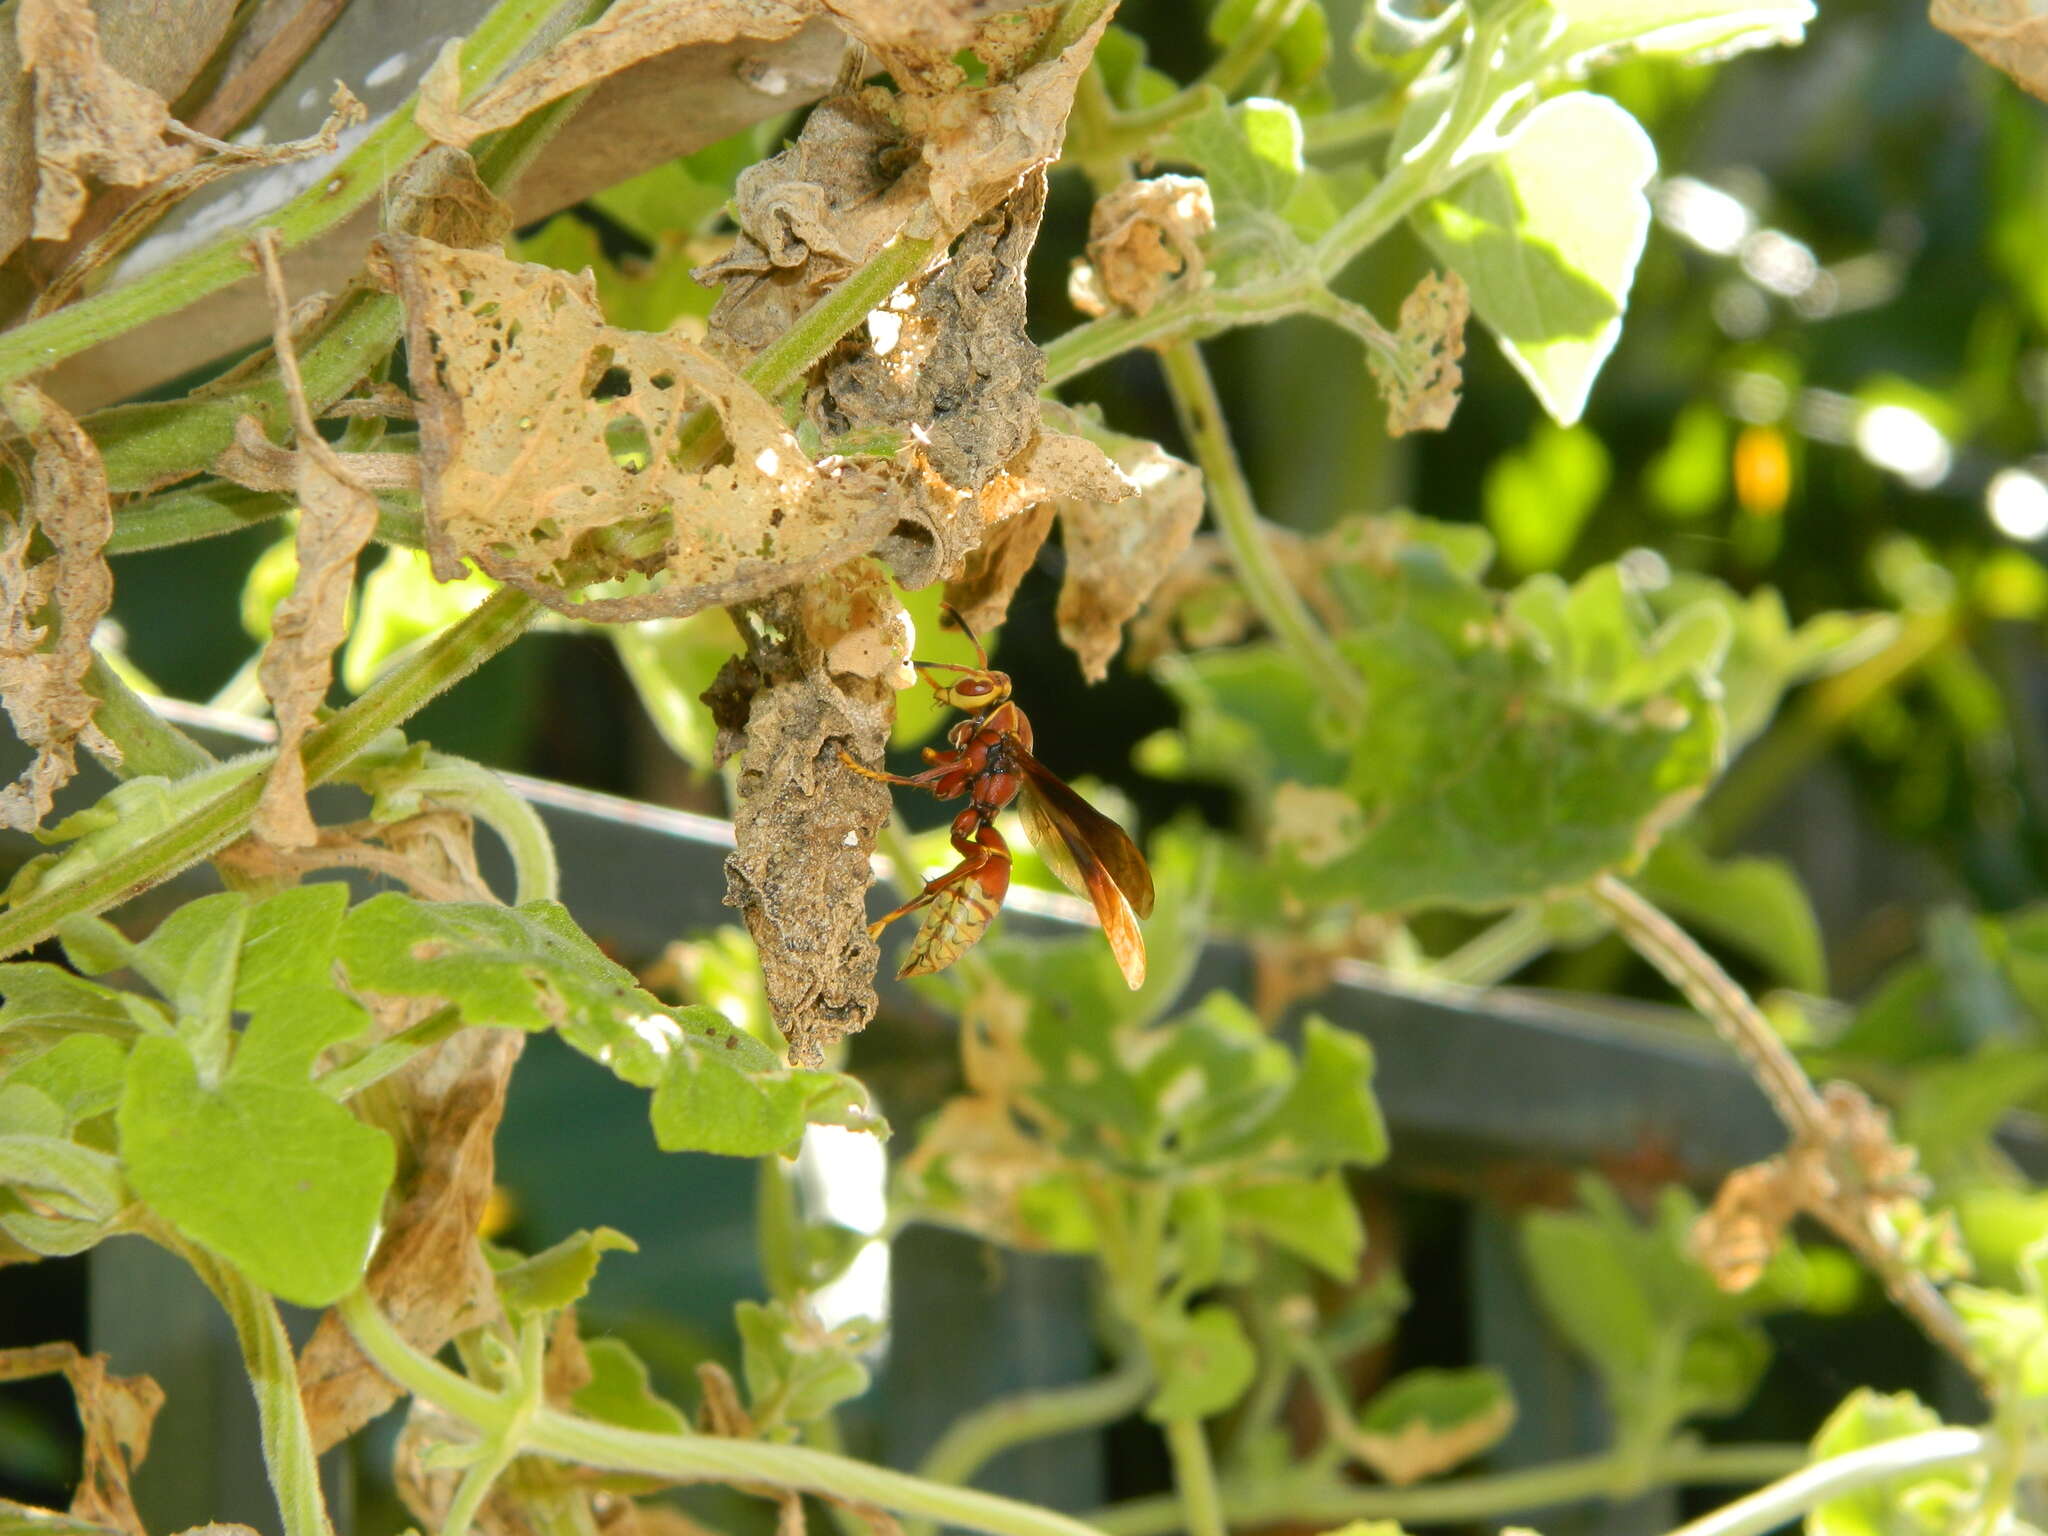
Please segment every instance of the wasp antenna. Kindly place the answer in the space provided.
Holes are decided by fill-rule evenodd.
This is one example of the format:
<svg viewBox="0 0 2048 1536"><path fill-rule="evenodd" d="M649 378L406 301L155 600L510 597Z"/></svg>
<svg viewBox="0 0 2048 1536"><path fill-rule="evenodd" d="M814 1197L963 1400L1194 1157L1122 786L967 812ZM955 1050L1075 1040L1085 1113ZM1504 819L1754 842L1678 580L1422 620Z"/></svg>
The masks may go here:
<svg viewBox="0 0 2048 1536"><path fill-rule="evenodd" d="M941 611L950 617L960 630L966 634L976 651L980 670L988 670L988 656L976 633L958 609L950 603L941 603Z"/></svg>

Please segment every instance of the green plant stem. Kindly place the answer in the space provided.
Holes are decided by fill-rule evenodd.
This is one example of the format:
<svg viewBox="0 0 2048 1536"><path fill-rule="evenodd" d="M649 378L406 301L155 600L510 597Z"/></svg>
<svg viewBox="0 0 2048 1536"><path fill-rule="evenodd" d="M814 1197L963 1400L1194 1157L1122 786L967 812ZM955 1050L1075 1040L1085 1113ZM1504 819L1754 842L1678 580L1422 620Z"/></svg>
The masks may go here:
<svg viewBox="0 0 2048 1536"><path fill-rule="evenodd" d="M1887 1484L1895 1478L1966 1466L1997 1453L1993 1433L1971 1428L1943 1428L1863 1447L1803 1469L1675 1530L1670 1536L1762 1536L1786 1526L1823 1502ZM2048 1471L2048 1446L2035 1445L2026 1456L2023 1470L2034 1476Z"/></svg>
<svg viewBox="0 0 2048 1536"><path fill-rule="evenodd" d="M287 493L253 491L226 481L215 480L143 498L117 510L114 532L104 550L110 556L138 553L240 532L281 517L296 507L295 499ZM389 491L379 494L376 540L394 546L420 548L424 541L423 517L417 492Z"/></svg>
<svg viewBox="0 0 2048 1536"><path fill-rule="evenodd" d="M152 1228L148 1235L183 1259L215 1295L230 1317L258 1405L261 1443L269 1478L279 1506L285 1536L332 1536L333 1529L322 1499L316 1453L300 1393L293 1348L272 1299L229 1264L166 1228Z"/></svg>
<svg viewBox="0 0 2048 1536"><path fill-rule="evenodd" d="M1227 95L1236 90L1300 14L1304 0L1264 0L1257 12L1249 18L1220 55L1194 80L1168 98L1150 106L1115 114L1106 126L1108 137L1103 144L1090 146L1091 154L1111 148L1128 155L1151 150L1150 140L1182 118L1199 110L1215 90Z"/></svg>
<svg viewBox="0 0 2048 1536"><path fill-rule="evenodd" d="M1228 1536L1228 1528L1202 1421L1194 1418L1177 1418L1164 1425L1171 1458L1177 1494L1187 1536Z"/></svg>
<svg viewBox="0 0 2048 1536"><path fill-rule="evenodd" d="M1311 152L1329 152L1341 150L1388 135L1396 129L1409 101L1405 92L1393 91L1372 100L1358 103L1305 119L1303 123L1304 149Z"/></svg>
<svg viewBox="0 0 2048 1536"><path fill-rule="evenodd" d="M1305 669L1342 721L1354 731L1362 726L1367 708L1363 681L1320 627L1272 553L1233 445L1209 374L1194 343L1181 340L1161 349L1162 366L1179 416L1205 478L1211 509L1246 594L1269 628Z"/></svg>
<svg viewBox="0 0 2048 1536"><path fill-rule="evenodd" d="M1154 1378L1141 1353L1137 1352L1114 1372L1081 1384L1012 1395L986 1404L953 1422L918 1467L920 1476L937 1483L966 1484L987 1463L1014 1446L1109 1424L1127 1415L1144 1401Z"/></svg>
<svg viewBox="0 0 2048 1536"><path fill-rule="evenodd" d="M1355 1520L1384 1519L1414 1524L1480 1522L1530 1510L1612 1497L1628 1471L1616 1456L1609 1454L1407 1488L1352 1484L1335 1478L1287 1476L1226 1482L1221 1489L1222 1514L1233 1527L1254 1528L1282 1525L1333 1527ZM1805 1464L1806 1447L1775 1444L1707 1446L1673 1445L1655 1458L1653 1469L1657 1485L1747 1484L1781 1476ZM1176 1497L1165 1495L1126 1502L1088 1515L1087 1522L1104 1536L1166 1536L1182 1528L1183 1510Z"/></svg>
<svg viewBox="0 0 2048 1536"><path fill-rule="evenodd" d="M96 650L84 685L87 692L100 701L93 718L96 725L121 750L121 763L113 770L122 778L153 776L175 779L216 766L216 758L172 723L163 719L123 679Z"/></svg>
<svg viewBox="0 0 2048 1536"><path fill-rule="evenodd" d="M694 1434L662 1435L591 1422L544 1407L535 1410L524 1435L523 1450L598 1469L683 1482L719 1481L790 1489L879 1508L993 1536L1096 1536L1087 1526L1054 1512L1001 1497L930 1483L920 1478L808 1448ZM356 1341L384 1373L417 1397L492 1434L503 1434L513 1422L513 1405L420 1353L402 1338L361 1288L337 1304Z"/></svg>
<svg viewBox="0 0 2048 1536"><path fill-rule="evenodd" d="M1046 389L1050 390L1137 347L1161 344L1175 337L1266 323L1298 313L1311 306L1321 284L1292 281L1234 290L1211 290L1169 300L1142 316L1125 313L1112 314L1077 326L1057 337L1044 348L1047 367Z"/></svg>
<svg viewBox="0 0 2048 1536"><path fill-rule="evenodd" d="M99 865L54 889L40 889L0 916L0 955L14 954L50 936L62 922L81 913L96 912L148 889L216 851L247 830L261 795L264 780L260 775L241 778L163 832L113 852ZM396 668L308 736L303 753L309 784L326 781L385 731L397 726L518 636L537 614L539 605L520 594L501 590L462 620L428 642L405 667Z"/></svg>
<svg viewBox="0 0 2048 1536"><path fill-rule="evenodd" d="M1475 158L1458 161L1458 153L1501 97L1526 82L1524 72L1502 73L1492 67L1493 54L1535 0L1517 0L1473 21L1450 100L1437 123L1367 195L1345 212L1315 246L1315 265L1325 279L1334 278L1360 253L1378 242L1418 204L1440 194L1480 164Z"/></svg>
<svg viewBox="0 0 2048 1536"><path fill-rule="evenodd" d="M244 252L247 231L238 226L201 248L137 280L114 287L0 336L0 383L20 379L223 289L251 273ZM284 250L296 249L335 227L380 193L407 163L429 146L429 139L414 121L415 96L395 110L328 176L263 221L278 230ZM466 96L505 68L562 13L581 8L582 0L500 0L478 25L464 46L462 68Z"/></svg>
<svg viewBox="0 0 2048 1536"><path fill-rule="evenodd" d="M542 1318L534 1316L522 1322L519 1337L519 1370L510 1391L502 1400L510 1406L504 1424L494 1432L489 1450L465 1471L441 1527L441 1536L465 1536L494 1485L515 1459L536 1413L544 1402L546 1332Z"/></svg>
<svg viewBox="0 0 2048 1536"><path fill-rule="evenodd" d="M1553 938L1539 903L1524 903L1429 967L1429 979L1455 985L1483 988L1499 984L1552 946Z"/></svg>
<svg viewBox="0 0 2048 1536"><path fill-rule="evenodd" d="M436 1010L426 1018L377 1044L354 1060L326 1072L315 1079L315 1087L341 1103L408 1063L416 1054L467 1027L460 1011L451 1005Z"/></svg>
<svg viewBox="0 0 2048 1536"><path fill-rule="evenodd" d="M1836 1121L1792 1053L1750 997L1688 933L1627 884L1614 876L1601 876L1588 890L1593 900L1606 912L1623 938L1702 1014L1748 1069L1799 1146L1833 1148L1839 1136ZM1857 1190L1845 1190L1840 1197L1809 1210L1872 1268L1896 1304L1991 1395L1991 1386L1957 1315L1931 1280L1911 1265L1882 1231L1868 1198L1857 1199Z"/></svg>

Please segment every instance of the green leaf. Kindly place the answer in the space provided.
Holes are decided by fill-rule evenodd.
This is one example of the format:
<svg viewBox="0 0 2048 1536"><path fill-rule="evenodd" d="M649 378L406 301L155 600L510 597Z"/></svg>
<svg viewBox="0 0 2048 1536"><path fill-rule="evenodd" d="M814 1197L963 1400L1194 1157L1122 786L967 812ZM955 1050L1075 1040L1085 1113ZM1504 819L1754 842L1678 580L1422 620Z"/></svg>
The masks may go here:
<svg viewBox="0 0 2048 1536"><path fill-rule="evenodd" d="M154 1037L136 1042L117 1119L123 1164L138 1195L184 1235L237 1266L259 1285L300 1306L326 1306L348 1291L362 1275L396 1158L391 1141L305 1081L245 1067L240 1052L217 1087L207 1087L185 1042Z"/></svg>
<svg viewBox="0 0 2048 1536"><path fill-rule="evenodd" d="M1726 497L1730 447L1728 418L1716 404L1697 400L1680 411L1673 425L1670 443L1647 466L1642 480L1655 508L1674 521L1691 521L1705 516L1720 506Z"/></svg>
<svg viewBox="0 0 2048 1536"><path fill-rule="evenodd" d="M2048 1401L2048 1310L2041 1299L2038 1268L2042 1251L2039 1245L2022 1256L2019 1268L2023 1281L2032 1280L2034 1294L2021 1295L1969 1284L1953 1284L1945 1290L1989 1379L2005 1384L2024 1401L2039 1405Z"/></svg>
<svg viewBox="0 0 2048 1536"><path fill-rule="evenodd" d="M1420 234L1468 284L1474 308L1554 421L1566 426L1578 422L1597 371L1613 348L1650 219L1643 189L1656 170L1655 148L1634 118L1609 98L1578 91L1542 102L1514 129L1500 155L1414 215Z"/></svg>
<svg viewBox="0 0 2048 1536"><path fill-rule="evenodd" d="M1375 1068L1371 1045L1365 1038L1333 1026L1318 1016L1310 1016L1303 1025L1301 1053L1293 1085L1272 1118L1276 1154L1293 1154L1312 1162L1333 1162L1372 1166L1385 1160L1389 1144L1384 1120L1371 1087Z"/></svg>
<svg viewBox="0 0 2048 1536"><path fill-rule="evenodd" d="M1505 1375L1490 1367L1458 1369L1423 1368L1405 1373L1380 1390L1365 1407L1353 1440L1364 1459L1382 1479L1397 1485L1414 1482L1455 1468L1497 1444L1513 1425L1517 1409Z"/></svg>
<svg viewBox="0 0 2048 1536"><path fill-rule="evenodd" d="M625 1234L608 1226L577 1231L540 1253L513 1261L495 1271L494 1279L500 1298L509 1310L520 1313L554 1313L579 1302L587 1292L605 1252L638 1252L638 1245Z"/></svg>
<svg viewBox="0 0 2048 1536"><path fill-rule="evenodd" d="M55 1257L82 1253L114 1229L128 1198L115 1159L57 1136L23 1132L0 1135L0 1233L35 1253ZM34 1090L18 1090L24 1100Z"/></svg>
<svg viewBox="0 0 2048 1536"><path fill-rule="evenodd" d="M1550 571L1563 564L1608 485L1611 465L1606 451L1592 431L1540 420L1527 443L1519 450L1496 457L1486 468L1482 491L1485 520L1498 538L1501 557L1518 572Z"/></svg>
<svg viewBox="0 0 2048 1536"><path fill-rule="evenodd" d="M1565 67L1582 67L1628 53L1719 59L1750 48L1797 44L1817 12L1812 0L1550 0L1550 7L1564 24L1545 49L1548 57Z"/></svg>
<svg viewBox="0 0 2048 1536"><path fill-rule="evenodd" d="M32 1040L50 1042L81 1030L124 1039L133 1034L136 1026L120 992L83 979L58 966L43 962L17 962L0 965L0 1060Z"/></svg>
<svg viewBox="0 0 2048 1536"><path fill-rule="evenodd" d="M1306 0L1272 44L1271 53L1281 66L1281 88L1289 95L1318 79L1330 57L1329 23L1320 0ZM1211 12L1208 23L1209 38L1219 47L1229 47L1259 8L1259 0L1225 0Z"/></svg>
<svg viewBox="0 0 2048 1536"><path fill-rule="evenodd" d="M874 1341L877 1325L862 1318L827 1331L781 1302L765 1305L742 1300L734 1311L743 1350L743 1371L756 1428L769 1438L788 1438L797 1427L823 1416L838 1404L865 1392L870 1373L857 1355Z"/></svg>
<svg viewBox="0 0 2048 1536"><path fill-rule="evenodd" d="M624 1341L611 1336L583 1340L583 1347L592 1378L572 1395L571 1403L578 1414L601 1422L655 1434L682 1435L691 1427L683 1411L654 1392L647 1366Z"/></svg>
<svg viewBox="0 0 2048 1536"><path fill-rule="evenodd" d="M358 609L352 621L339 668L344 687L357 694L368 688L391 662L412 647L464 617L491 595L496 585L478 574L444 583L434 577L429 556L422 550L390 547L362 583Z"/></svg>
<svg viewBox="0 0 2048 1536"><path fill-rule="evenodd" d="M1202 108L1180 121L1167 154L1193 162L1205 175L1221 222L1235 212L1276 213L1287 201L1304 168L1302 126L1294 110L1283 103L1258 98L1229 105L1220 92L1210 90Z"/></svg>
<svg viewBox="0 0 2048 1536"><path fill-rule="evenodd" d="M125 1044L100 1033L74 1034L10 1067L0 1062L0 1091L16 1087L31 1088L48 1097L61 1111L60 1135L82 1121L111 1112L120 1101L127 1054Z"/></svg>
<svg viewBox="0 0 2048 1536"><path fill-rule="evenodd" d="M17 904L33 892L50 893L88 874L110 858L164 832L241 781L263 771L269 763L266 754L255 753L173 781L153 775L131 779L118 785L94 804L35 834L40 842L71 844L61 854L36 858L24 864L6 890L7 901Z"/></svg>
<svg viewBox="0 0 2048 1536"><path fill-rule="evenodd" d="M1815 1506L1807 1516L1806 1536L1949 1536L1960 1528L1961 1517L1972 1495L1970 1475L1964 1471L1944 1471L1933 1473L1915 1473L1866 1487ZM1909 1392L1887 1395L1859 1386L1829 1417L1811 1443L1815 1462L1940 1427L1940 1418Z"/></svg>
<svg viewBox="0 0 2048 1536"><path fill-rule="evenodd" d="M169 915L135 952L134 966L174 1008L180 1033L190 1041L205 1070L216 1073L226 1058L239 952L248 921L249 899L241 893L228 892L188 902Z"/></svg>
<svg viewBox="0 0 2048 1536"><path fill-rule="evenodd" d="M1205 1305L1187 1316L1155 1325L1150 1343L1160 1386L1146 1407L1147 1417L1158 1423L1206 1419L1229 1408L1249 1387L1256 1371L1257 1357L1237 1315L1223 1305Z"/></svg>
<svg viewBox="0 0 2048 1536"><path fill-rule="evenodd" d="M1710 858L1691 837L1667 835L1641 871L1638 884L1655 904L1692 926L1734 945L1771 968L1785 985L1821 995L1827 991L1826 960L1818 921L1798 877L1783 861L1770 857Z"/></svg>
<svg viewBox="0 0 2048 1536"><path fill-rule="evenodd" d="M865 1092L857 1081L841 1074L755 1063L750 1069L737 1042L745 1038L711 1008L680 1009L650 1111L657 1144L667 1151L698 1151L745 1157L767 1156L793 1149L809 1123L833 1124L858 1129L879 1129L879 1122L868 1112Z"/></svg>
<svg viewBox="0 0 2048 1536"><path fill-rule="evenodd" d="M1292 1253L1338 1281L1354 1280L1365 1249L1366 1235L1356 1207L1340 1175L1333 1172L1316 1179L1294 1178L1235 1186L1224 1192L1227 1214L1239 1224Z"/></svg>

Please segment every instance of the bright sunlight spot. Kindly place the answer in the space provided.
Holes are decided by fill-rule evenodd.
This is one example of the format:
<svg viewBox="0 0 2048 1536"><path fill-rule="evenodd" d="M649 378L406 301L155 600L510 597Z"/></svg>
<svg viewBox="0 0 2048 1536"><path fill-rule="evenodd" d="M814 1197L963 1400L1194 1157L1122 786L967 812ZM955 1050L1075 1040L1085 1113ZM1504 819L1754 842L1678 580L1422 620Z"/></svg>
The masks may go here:
<svg viewBox="0 0 2048 1536"><path fill-rule="evenodd" d="M889 1320L890 1252L888 1243L876 1239L866 1244L841 1274L811 1294L808 1302L819 1323L828 1330L861 1317L885 1323Z"/></svg>
<svg viewBox="0 0 2048 1536"><path fill-rule="evenodd" d="M1742 202L1725 191L1691 177L1681 176L1662 182L1656 193L1656 214L1666 226L1701 249L1717 255L1732 255L1755 226L1753 216Z"/></svg>
<svg viewBox="0 0 2048 1536"><path fill-rule="evenodd" d="M1929 490L1947 476L1952 462L1951 450L1943 434L1922 415L1904 406L1889 403L1866 410L1857 421L1855 439L1857 448L1871 462L1894 473L1916 489Z"/></svg>
<svg viewBox="0 0 2048 1536"><path fill-rule="evenodd" d="M2008 468L1995 474L1986 488L1986 508L1990 519L2000 532L2018 541L2035 541L2048 534L2048 483L2029 471Z"/></svg>
<svg viewBox="0 0 2048 1536"><path fill-rule="evenodd" d="M886 1219L886 1156L879 1140L872 1135L836 1126L813 1124L805 1133L798 1161L798 1175L807 1211L815 1216L856 1231L872 1234L881 1231Z"/></svg>

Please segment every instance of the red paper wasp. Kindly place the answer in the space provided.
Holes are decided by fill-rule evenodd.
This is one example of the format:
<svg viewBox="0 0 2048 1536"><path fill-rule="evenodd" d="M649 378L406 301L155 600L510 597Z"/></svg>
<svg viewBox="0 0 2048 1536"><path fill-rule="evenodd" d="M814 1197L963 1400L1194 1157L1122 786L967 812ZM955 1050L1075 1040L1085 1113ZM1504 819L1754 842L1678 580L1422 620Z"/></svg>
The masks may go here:
<svg viewBox="0 0 2048 1536"><path fill-rule="evenodd" d="M1032 755L1033 728L1011 697L1011 678L987 666L987 653L959 615L947 609L975 645L979 665L912 662L942 703L970 715L948 733L949 749L925 748L926 770L909 777L877 772L840 753L847 766L879 782L927 789L942 801L968 793L971 802L952 823L951 840L962 861L929 881L918 895L870 925L871 936L912 910L927 909L899 976L928 974L941 970L981 938L1004 900L1010 881L1012 854L994 822L1003 809L1017 799L1031 841L1062 883L1091 901L1124 977L1134 991L1144 983L1147 957L1136 919L1150 916L1154 902L1153 882L1143 856L1122 829L1098 812ZM950 684L935 673L959 674Z"/></svg>

